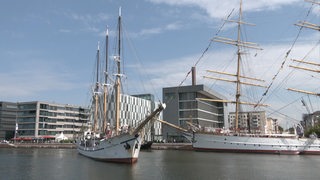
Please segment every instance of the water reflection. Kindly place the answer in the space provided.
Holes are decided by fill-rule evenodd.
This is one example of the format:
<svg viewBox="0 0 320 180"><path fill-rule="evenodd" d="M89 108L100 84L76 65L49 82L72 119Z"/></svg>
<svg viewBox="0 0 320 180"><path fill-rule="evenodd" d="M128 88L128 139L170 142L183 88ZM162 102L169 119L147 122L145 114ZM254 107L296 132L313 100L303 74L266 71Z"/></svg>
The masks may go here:
<svg viewBox="0 0 320 180"><path fill-rule="evenodd" d="M318 179L318 171L320 168L320 160L319 156L302 156L280 155L244 154L220 153L213 153L186 151L166 150L158 150L147 152L141 152L138 162L134 165L99 162L80 155L73 149L3 149L0 149L0 171L1 177L9 177L5 179L43 179L47 180L54 179L75 179L79 180L84 179L113 179L140 180L175 179L173 180L186 179Z"/></svg>

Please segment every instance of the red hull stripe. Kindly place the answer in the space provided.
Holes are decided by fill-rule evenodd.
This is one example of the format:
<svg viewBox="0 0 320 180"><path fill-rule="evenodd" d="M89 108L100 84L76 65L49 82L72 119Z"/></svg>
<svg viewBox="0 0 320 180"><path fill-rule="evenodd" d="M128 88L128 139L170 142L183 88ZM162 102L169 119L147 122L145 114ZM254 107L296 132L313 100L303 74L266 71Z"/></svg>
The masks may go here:
<svg viewBox="0 0 320 180"><path fill-rule="evenodd" d="M235 149L219 149L203 148L193 148L197 151L210 151L221 152L225 152L242 153L257 153L274 154L294 154L292 155L300 154L300 152L298 151L287 151L271 150L251 150Z"/></svg>
<svg viewBox="0 0 320 180"><path fill-rule="evenodd" d="M299 154L312 155L320 155L320 151L304 151Z"/></svg>

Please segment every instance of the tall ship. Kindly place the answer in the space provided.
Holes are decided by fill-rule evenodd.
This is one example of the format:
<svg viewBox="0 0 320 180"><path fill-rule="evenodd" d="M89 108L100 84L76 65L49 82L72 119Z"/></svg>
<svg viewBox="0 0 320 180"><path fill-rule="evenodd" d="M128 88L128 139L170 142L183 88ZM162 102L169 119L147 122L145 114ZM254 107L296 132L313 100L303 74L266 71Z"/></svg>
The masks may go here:
<svg viewBox="0 0 320 180"><path fill-rule="evenodd" d="M80 154L93 159L101 161L127 163L133 163L137 162L144 133L144 129L148 123L157 119L162 110L165 109L165 104L160 103L154 111L145 109L143 111L150 114L145 115L141 115L139 121L134 122L130 122L131 119L125 116L135 109L144 108L140 106L145 106L146 102L142 99L121 93L121 77L124 77L121 73L121 49L122 45L121 38L121 8L119 8L119 12L117 34L117 51L115 56L113 56L116 67L115 79L109 84L108 79L111 77L108 77L107 67L104 73L105 79L103 83L99 83L99 60L100 62L99 53L100 49L98 44L97 57L97 70L95 87L94 87L92 99L92 122L88 129L84 131L77 141L77 149ZM125 101L130 101L139 102L133 107L127 105L123 105ZM108 31L107 29L106 38L106 61L108 60ZM107 61L105 65L108 66L108 62Z"/></svg>
<svg viewBox="0 0 320 180"><path fill-rule="evenodd" d="M236 84L235 101L198 98L199 101L227 103L231 103L235 105L234 122L234 126L227 129L220 129L215 132L204 132L202 129L191 123L188 123L192 131L188 133L184 133L185 137L191 141L192 145L195 150L204 151L232 152L247 153L258 153L281 154L315 154L320 155L320 140L315 136L308 138L300 137L295 134L267 134L261 133L257 134L242 130L239 122L241 111L240 105L251 106L255 107L260 106L267 106L261 103L245 102L241 101L242 94L241 90L241 86L245 85L248 86L263 86L255 83L247 83L247 80L256 81L260 82L261 80L243 75L242 56L245 53L243 49L261 49L256 43L246 42L241 39L241 26L246 25L251 25L242 20L242 0L240 0L239 16L237 20L233 20L231 21L237 23L237 40L221 37L216 37L212 40L214 41L236 46L237 50L237 61L235 73L231 73L215 71L212 71L216 73L234 77L235 80L224 79L220 78L213 78L217 80L222 81L232 82ZM319 26L317 25L306 22L302 22L297 25L304 27L319 30ZM301 90L289 89L290 90L302 93L308 93L310 94L317 95L320 93L313 93Z"/></svg>

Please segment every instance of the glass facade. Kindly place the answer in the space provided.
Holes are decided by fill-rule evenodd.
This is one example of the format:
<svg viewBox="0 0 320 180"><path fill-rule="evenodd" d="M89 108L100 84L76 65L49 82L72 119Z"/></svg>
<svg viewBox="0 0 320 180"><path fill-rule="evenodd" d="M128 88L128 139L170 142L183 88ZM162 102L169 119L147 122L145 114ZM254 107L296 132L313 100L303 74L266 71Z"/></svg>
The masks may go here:
<svg viewBox="0 0 320 180"><path fill-rule="evenodd" d="M153 111L156 105L155 104L153 100L154 96L150 94L134 95L129 95L121 94L120 99L120 126L127 125L133 128L137 127L140 123L142 121ZM161 134L161 125L158 121L153 124L148 124L149 128L148 127L149 130L145 132L145 140L150 141L154 139L154 136L160 136ZM110 94L109 97L110 100L108 104L107 118L109 123L110 122L112 126L113 125L115 124L115 109L114 96Z"/></svg>
<svg viewBox="0 0 320 180"><path fill-rule="evenodd" d="M196 98L219 99L223 99L222 96L210 90L203 85L196 85L192 86L169 87L163 89L163 101L167 104L167 108L164 111L164 120L187 129L188 127L187 122L191 122L199 126L204 129L208 129L221 128L225 126L227 119L224 115L226 110L226 104L221 102L201 101ZM179 133L176 130L169 127L163 127L163 135L167 137L168 141L172 141L172 138L176 138L179 137Z"/></svg>
<svg viewBox="0 0 320 180"><path fill-rule="evenodd" d="M6 102L0 102L0 140L4 140L4 139L8 140L14 137L16 120L17 118L17 107L16 103Z"/></svg>
<svg viewBox="0 0 320 180"><path fill-rule="evenodd" d="M220 107L223 107L222 103L213 102L201 101L197 101L196 98L209 98L210 100L210 97L204 95L198 92L188 92L184 93L179 93L179 118L180 126L187 128L187 124L183 121L190 121L197 122L200 126L214 128L219 128L223 127L223 110L224 109Z"/></svg>
<svg viewBox="0 0 320 180"><path fill-rule="evenodd" d="M19 128L18 133L20 137L34 137L36 138L48 135L53 136L62 132L69 138L73 138L73 135L80 132L80 129L87 125L89 118L89 110L81 107L69 105L65 105L49 103L41 102L26 102L22 103L18 103L18 120Z"/></svg>

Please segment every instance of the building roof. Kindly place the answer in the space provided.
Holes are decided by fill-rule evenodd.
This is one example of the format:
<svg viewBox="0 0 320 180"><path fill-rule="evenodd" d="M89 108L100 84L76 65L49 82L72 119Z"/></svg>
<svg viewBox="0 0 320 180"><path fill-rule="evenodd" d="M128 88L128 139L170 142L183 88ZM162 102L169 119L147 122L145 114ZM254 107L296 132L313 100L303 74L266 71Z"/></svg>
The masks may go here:
<svg viewBox="0 0 320 180"><path fill-rule="evenodd" d="M185 86L167 87L163 88L163 92L175 92L178 88L178 92L199 92L209 97L216 99L226 99L226 97L217 92L202 84L198 85L193 85Z"/></svg>

